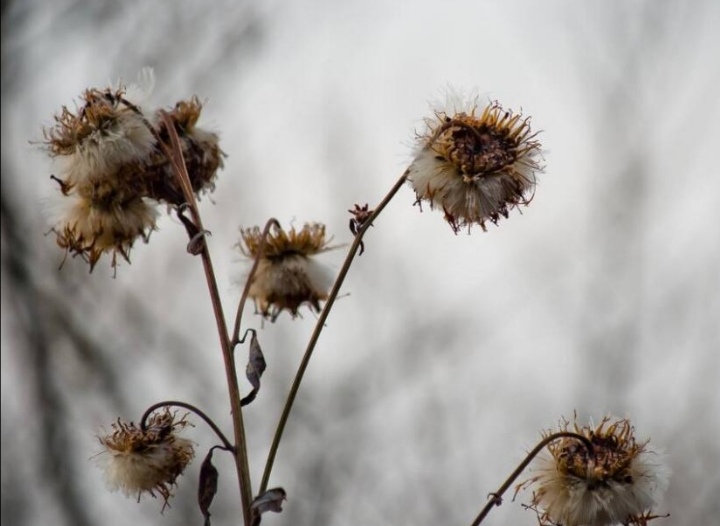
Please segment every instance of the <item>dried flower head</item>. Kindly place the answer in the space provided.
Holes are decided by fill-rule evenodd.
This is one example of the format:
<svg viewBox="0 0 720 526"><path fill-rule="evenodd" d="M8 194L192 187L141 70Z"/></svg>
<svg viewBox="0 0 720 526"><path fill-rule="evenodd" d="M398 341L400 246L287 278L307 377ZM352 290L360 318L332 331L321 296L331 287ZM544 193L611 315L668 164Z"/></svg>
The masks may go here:
<svg viewBox="0 0 720 526"><path fill-rule="evenodd" d="M166 112L173 122L180 141L182 150L193 192L197 195L214 191L218 168L223 168L225 153L219 148L219 138L217 134L196 126L203 106L197 97L192 97L189 101L179 101L173 110ZM169 204L180 205L186 201L172 169L172 165L161 152L157 152L146 167L143 179L147 196ZM169 135L165 125L157 115L159 138L169 144Z"/></svg>
<svg viewBox="0 0 720 526"><path fill-rule="evenodd" d="M89 262L92 270L103 253L111 253L113 268L117 263L117 254L129 261L129 251L137 237L146 240L155 226L155 200L178 206L186 201L171 164L158 141L169 143L168 131L160 118L160 110L145 112L136 101L131 101L129 97L140 100L146 94L141 86L132 85L127 89L122 85L117 88L89 89L81 96L82 104L74 113L65 106L55 118L55 126L45 130L45 143L51 156L61 159L59 176L52 176L59 184L62 195L70 201L61 217L52 227L59 245L72 255L80 255ZM202 108L198 97L179 102L168 114L178 133L193 192L197 194L213 191L217 170L223 166L223 153L219 146L217 135L197 127ZM151 70L142 70L141 79L147 85L153 82Z"/></svg>
<svg viewBox="0 0 720 526"><path fill-rule="evenodd" d="M331 285L331 275L313 256L333 248L328 245L331 240L326 238L325 226L319 223L305 224L299 232L293 228L287 231L277 227L270 230L263 246L262 239L262 230L258 227L247 229L241 229L241 240L238 245L242 253L247 257L253 259L260 257L259 263L249 290L249 295L255 302L256 307L263 316L274 321L283 310L289 311L293 317L297 316L300 307L305 303L316 312L320 311L320 301L326 299Z"/></svg>
<svg viewBox="0 0 720 526"><path fill-rule="evenodd" d="M155 150L156 142L153 132L139 108L125 98L125 87L115 89L110 88L103 90L93 88L86 90L81 98L84 103L76 113L70 111L67 107L63 107L61 113L55 116L56 126L45 130L46 143L51 155L62 157L64 161L61 177L69 189L81 183L115 178L122 168L128 165L143 165Z"/></svg>
<svg viewBox="0 0 720 526"><path fill-rule="evenodd" d="M119 420L112 425L113 433L99 438L105 449L98 457L103 466L108 487L113 491L120 489L127 496L137 496L138 500L144 491L155 497L156 491L164 500L164 508L172 494L171 489L194 456L193 442L175 435L178 431L189 425L185 418L175 420L175 414L166 410L149 417L145 431L133 423L126 423Z"/></svg>
<svg viewBox="0 0 720 526"><path fill-rule="evenodd" d="M116 267L118 254L129 262L129 253L135 241L139 238L146 242L155 225L157 213L154 207L150 205L142 198L118 189L107 182L86 182L77 187L77 192L70 197L71 203L63 216L53 229L56 234L58 245L74 256L80 256L89 263L91 271L104 253L112 254L112 266Z"/></svg>
<svg viewBox="0 0 720 526"><path fill-rule="evenodd" d="M485 230L486 221L497 222L501 216L507 217L511 209L521 204L528 204L536 181L535 174L542 169L539 164L541 148L530 128L530 118L503 108L497 101L479 108L477 97L466 102L459 100L458 94L450 93L446 109L436 109L432 118L426 119L426 131L418 136L415 156L409 168L409 180L416 193L418 203L425 201L442 209L448 222L456 233L463 227L478 224Z"/></svg>
<svg viewBox="0 0 720 526"><path fill-rule="evenodd" d="M575 438L562 438L548 445L549 456L538 457L534 465L535 476L521 484L518 488L533 486L534 490L531 507L537 511L541 525L583 526L608 526L614 524L643 525L656 516L650 514L650 509L657 505L668 484L669 471L658 454L648 449L648 442L638 442L634 435L634 429L627 419L615 420L605 417L597 427L592 425L581 427L574 423L573 431L588 438L594 447L593 455ZM570 424L563 420L561 430L570 431Z"/></svg>

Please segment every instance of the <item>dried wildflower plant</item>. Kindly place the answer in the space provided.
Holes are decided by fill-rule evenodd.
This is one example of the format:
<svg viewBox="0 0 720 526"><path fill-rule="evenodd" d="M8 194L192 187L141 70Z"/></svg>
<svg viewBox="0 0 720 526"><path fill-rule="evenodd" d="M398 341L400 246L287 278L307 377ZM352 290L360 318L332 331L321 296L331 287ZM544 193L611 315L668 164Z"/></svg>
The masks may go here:
<svg viewBox="0 0 720 526"><path fill-rule="evenodd" d="M592 453L577 440L570 438L563 438L547 446L548 455L537 457L533 467L534 476L521 484L517 489L533 487L533 497L530 507L537 510L541 525L584 526L608 526L613 524L640 525L655 517L650 512L658 504L668 484L668 469L663 463L659 454L648 447L648 441L638 442L634 435L634 429L627 419L614 420L606 416L597 426L582 426L565 421L561 422L561 430L567 431L571 430L587 438L593 446ZM551 435L549 430L544 436Z"/></svg>
<svg viewBox="0 0 720 526"><path fill-rule="evenodd" d="M306 305L313 311L320 312L320 301L327 299L332 280L330 273L314 256L337 247L330 246L331 239L327 238L325 225L318 223L307 223L299 231L293 227L289 231L276 227L269 231L263 243L263 231L258 227L240 230L241 240L237 245L244 256L253 260L259 257L258 265L249 289L249 297L253 299L257 310L266 318L275 321L281 312L286 310L295 318L298 314L301 306Z"/></svg>
<svg viewBox="0 0 720 526"><path fill-rule="evenodd" d="M91 87L81 97L82 104L74 113L65 106L55 118L55 125L44 131L46 147L50 155L58 159L59 175L51 177L59 184L60 191L66 202L52 227L59 246L69 254L85 258L92 270L103 254L112 254L112 267L117 265L118 255L129 262L130 249L138 239L147 241L156 224L158 202L177 206L183 204L185 200L159 141L167 141L168 134L159 117L161 109L147 112L135 101L129 100L125 86L102 90ZM223 155L217 134L203 130L196 125L203 107L196 96L179 102L168 113L180 138L193 190L197 195L213 190L218 169L223 167Z"/></svg>
<svg viewBox="0 0 720 526"><path fill-rule="evenodd" d="M530 126L530 118L503 108L498 102L491 102L480 108L477 97L465 101L457 94L449 93L446 108L435 109L433 117L425 120L426 130L418 135L414 158L409 169L409 180L416 194L418 205L424 201L443 210L446 219L456 233L462 228L477 224L485 231L487 221L497 223L501 216L507 217L511 209L530 202L537 174L540 170L541 146Z"/></svg>
<svg viewBox="0 0 720 526"><path fill-rule="evenodd" d="M131 249L138 239L146 241L156 226L161 203L167 211L175 210L190 239L186 251L201 258L217 327L226 376L234 436L232 441L200 408L181 401L160 402L148 407L138 425L118 420L107 435L98 438L104 449L98 456L109 487L139 499L144 493L162 497L165 510L175 485L195 455L194 443L178 435L189 423L166 408L183 407L204 420L221 441L210 448L201 466L198 487L198 504L206 526L210 526L210 508L218 491L219 473L211 461L215 449L230 453L237 471L244 526L258 525L264 512L280 512L287 495L282 487L269 488L270 478L280 442L302 380L318 340L354 258L365 250L363 236L402 186L410 182L419 203L442 209L453 231L497 221L532 198L542 154L529 118L505 109L497 102L480 105L477 98L462 101L451 92L446 108L437 108L417 140L413 161L377 206L355 204L348 224L354 240L336 277L317 260L319 255L334 248L322 222L286 230L273 218L262 228L241 229L237 246L251 265L237 309L234 330L229 332L196 197L212 192L225 155L220 148L218 135L197 126L203 106L197 96L177 103L170 109L147 109L143 97L121 87L85 90L76 112L63 107L51 128L45 130L45 146L59 164L56 182L65 207L52 228L62 249L89 262L91 271L103 255L111 254L113 268L121 257L129 262ZM533 489L532 507L543 526L608 526L615 523L643 526L656 517L652 512L667 484L666 470L645 442L637 442L629 421L604 419L598 426L581 427L564 422L560 431L547 434L486 504L471 526L478 526L532 460L547 448L547 457L536 457L534 476L517 487ZM260 397L260 382L267 365L254 328L247 328L241 338L244 306L251 297L259 314L273 321L285 310L295 319L304 305L318 315L273 436L258 491L253 495L243 409ZM251 333L246 374L252 390L242 397L238 375L236 347L245 343Z"/></svg>
<svg viewBox="0 0 720 526"><path fill-rule="evenodd" d="M178 437L177 433L190 424L184 417L177 419L175 414L166 409L151 416L148 420L145 428L119 420L112 424L113 433L98 438L105 449L98 457L103 466L108 487L112 490L120 490L127 496L137 496L138 501L143 493L148 493L154 497L158 494L164 499L164 509L172 495L172 488L194 456L194 447L191 441Z"/></svg>

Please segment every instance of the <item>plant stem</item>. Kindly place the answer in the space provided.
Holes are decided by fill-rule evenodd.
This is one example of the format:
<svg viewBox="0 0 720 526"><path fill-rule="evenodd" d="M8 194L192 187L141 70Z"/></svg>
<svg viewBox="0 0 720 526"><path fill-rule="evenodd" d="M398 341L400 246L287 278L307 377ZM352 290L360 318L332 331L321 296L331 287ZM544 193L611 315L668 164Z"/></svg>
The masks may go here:
<svg viewBox="0 0 720 526"><path fill-rule="evenodd" d="M285 427L304 374L323 328L336 299L365 233L372 224L374 220L382 211L406 181L410 171L406 170L378 206L373 211L358 231L345 259L337 278L334 283L327 300L320 314L293 382L276 430L265 467L260 487L259 495L266 491L276 455Z"/></svg>
<svg viewBox="0 0 720 526"><path fill-rule="evenodd" d="M216 434L219 437L223 444L222 448L234 454L235 448L230 442L211 418L203 411L191 404L179 401L162 401L154 404L147 408L141 418L140 423L141 428L145 431L147 418L156 410L163 407L167 407L171 406L184 408L192 412L203 419Z"/></svg>
<svg viewBox="0 0 720 526"><path fill-rule="evenodd" d="M213 268L207 245L201 254L219 332L230 398L231 408L235 438L235 452L236 464L241 485L241 493L244 523L249 526L251 521L250 506L252 499L252 493L249 470L249 463L239 387L233 353L228 334ZM197 225L201 230L203 226Z"/></svg>
<svg viewBox="0 0 720 526"><path fill-rule="evenodd" d="M244 426L239 388L234 359L211 258L207 245L204 241L202 245L201 257L218 330L228 386L235 439L233 454L240 483L240 490L244 522L245 526L251 526L251 509L252 495L246 437ZM162 119L167 129L171 142L172 150L163 141L158 141L172 163L188 205L191 209L196 226L199 232L204 232L201 219L182 152L182 148L173 122L167 113L161 112Z"/></svg>
<svg viewBox="0 0 720 526"><path fill-rule="evenodd" d="M242 317L245 305L254 276L257 270L259 263L263 256L267 237L271 228L274 227L280 230L281 226L278 220L274 218L270 218L267 222L263 230L261 240L259 244L257 253L254 260L253 265L248 275L239 303L236 315L234 329L231 341L231 347L234 348L240 342L239 335L241 328Z"/></svg>
<svg viewBox="0 0 720 526"><path fill-rule="evenodd" d="M495 506L500 506L502 502L502 496L509 488L517 478L527 467L534 458L550 443L560 438L574 438L582 442L588 451L589 456L594 456L594 449L592 444L588 438L580 434L567 431L560 431L552 434L544 438L526 457L496 492L491 494L491 498L473 522L471 526L478 526Z"/></svg>

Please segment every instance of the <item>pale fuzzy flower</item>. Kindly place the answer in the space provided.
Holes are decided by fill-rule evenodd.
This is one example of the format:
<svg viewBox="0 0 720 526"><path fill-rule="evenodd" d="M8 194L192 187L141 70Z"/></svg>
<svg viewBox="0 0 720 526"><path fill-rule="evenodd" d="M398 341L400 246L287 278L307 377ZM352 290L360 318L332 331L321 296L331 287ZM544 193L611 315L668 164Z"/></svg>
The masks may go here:
<svg viewBox="0 0 720 526"><path fill-rule="evenodd" d="M580 427L576 424L572 430L567 422L562 422L561 431L570 430L587 437L594 446L594 457L590 456L581 442L570 437L559 439L548 446L548 453L538 457L533 464L534 477L525 482L520 487L534 487L532 506L538 513L541 524L568 526L608 526L618 524L644 525L654 517L650 511L658 505L669 483L669 468L664 464L662 454L650 449L647 442L637 442L634 436L634 429L628 420L614 420L605 417L598 426Z"/></svg>
<svg viewBox="0 0 720 526"><path fill-rule="evenodd" d="M333 276L326 267L314 259L317 254L335 248L328 246L330 239L326 239L325 226L319 223L305 224L299 232L293 228L287 232L279 228L272 229L269 233L253 280L249 290L249 297L254 300L257 310L265 317L274 321L283 310L288 310L293 317L297 316L301 306L306 305L315 312L320 312L320 301L327 299ZM238 245L243 254L248 258L254 260L259 254L262 238L262 231L258 226L250 229L241 229L241 240Z"/></svg>
<svg viewBox="0 0 720 526"><path fill-rule="evenodd" d="M129 253L135 241L139 238L146 242L155 225L157 210L143 199L134 195L128 195L106 183L86 183L77 187L77 192L66 198L68 205L62 216L52 229L56 233L58 245L74 256L80 256L90 264L91 271L101 256L105 253L112 254L112 267L117 265L118 254L129 262Z"/></svg>
<svg viewBox="0 0 720 526"><path fill-rule="evenodd" d="M189 424L184 417L176 421L174 414L166 410L149 417L145 431L133 423L126 423L119 420L112 425L113 433L98 438L105 449L96 457L104 472L107 485L111 491L121 490L126 496L139 498L144 493L148 493L154 497L158 494L164 499L164 508L172 494L171 489L194 456L194 447L191 441L178 437L176 433Z"/></svg>
<svg viewBox="0 0 720 526"><path fill-rule="evenodd" d="M156 149L156 140L147 120L133 100L129 100L124 87L103 89L87 89L81 97L84 103L75 113L64 106L61 113L55 116L56 125L45 131L46 142L51 155L58 157L60 165L60 177L68 189L78 184L115 178L119 172L128 165L145 163Z"/></svg>
<svg viewBox="0 0 720 526"><path fill-rule="evenodd" d="M530 118L504 109L497 101L480 106L477 96L464 99L456 92L450 90L444 107L435 108L433 116L425 120L426 130L418 136L413 160L409 168L409 181L416 193L418 203L426 202L443 210L446 219L456 233L463 227L478 223L484 230L486 221L496 223L501 216L507 217L510 210L519 205L529 203L536 180L536 173L540 171L541 148L530 128Z"/></svg>

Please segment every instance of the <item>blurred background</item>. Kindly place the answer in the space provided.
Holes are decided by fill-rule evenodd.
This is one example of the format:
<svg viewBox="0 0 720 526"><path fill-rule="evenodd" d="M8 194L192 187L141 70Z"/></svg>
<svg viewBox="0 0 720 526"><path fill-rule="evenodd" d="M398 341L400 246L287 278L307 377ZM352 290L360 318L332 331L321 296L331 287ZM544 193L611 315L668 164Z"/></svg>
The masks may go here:
<svg viewBox="0 0 720 526"><path fill-rule="evenodd" d="M160 516L161 500L132 500L107 491L93 457L101 450L97 438L117 417L137 421L146 407L159 400L182 399L202 407L231 433L222 362L200 260L185 253L186 236L178 220L164 216L148 245L138 244L115 278L105 257L91 275L82 260L63 261L44 214L53 166L37 142L63 104L71 107L85 88L133 81L142 66L154 67L157 82L153 101L167 107L196 93L206 103L200 124L219 132L228 157L214 194L201 203L227 316L235 314L243 265L236 248L239 226L261 225L273 215L286 226L325 221L337 244L350 242L347 210L355 203L376 205L408 165L415 131L447 85L470 89L532 116L546 150L546 165L533 204L488 230L454 235L438 211L418 211L411 188L402 189L365 238L366 252L355 263L316 350L281 445L270 485L288 490L284 512L264 516L264 525L467 524L545 430L576 411L581 422L608 414L631 418L639 436L667 453L673 475L658 525L700 526L714 524L720 512L720 216L717 154L720 114L720 3L713 0L399 2L350 0L173 2L3 0L2 6L2 525L201 525L195 498L199 460L181 478L171 507ZM316 318L312 313L263 324L248 305L245 325L258 328L268 367L258 399L245 411L255 489L284 399ZM241 524L235 471L227 458L216 455L221 487L212 509L214 526ZM485 524L536 524L535 515L521 507L528 493L495 509ZM216 441L200 422L186 434L197 443L199 459ZM345 254L337 249L323 260L337 271Z"/></svg>

